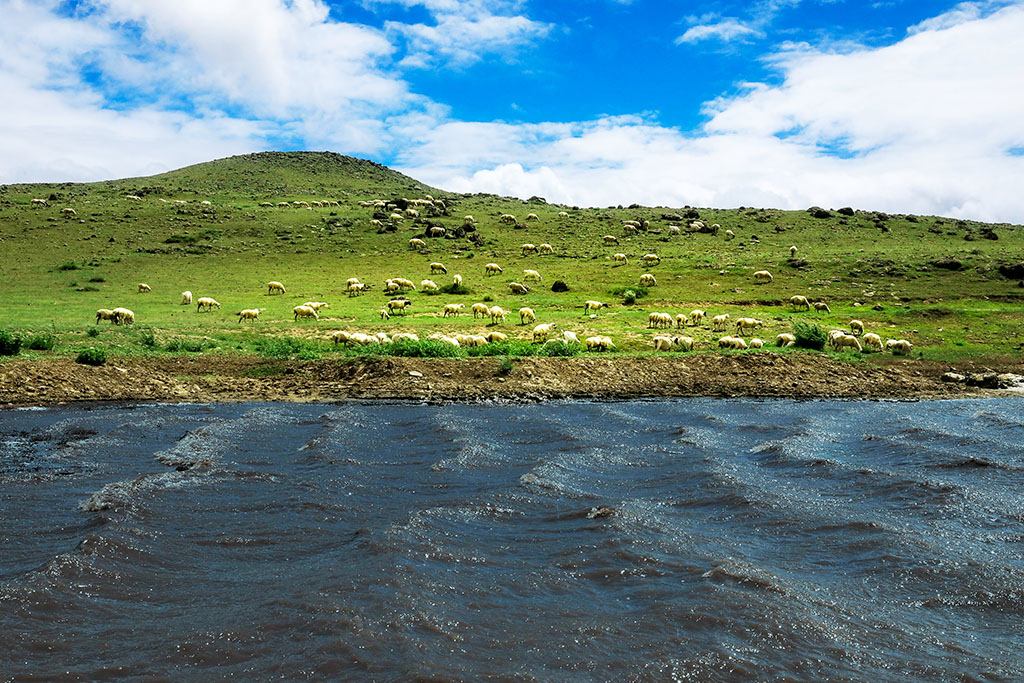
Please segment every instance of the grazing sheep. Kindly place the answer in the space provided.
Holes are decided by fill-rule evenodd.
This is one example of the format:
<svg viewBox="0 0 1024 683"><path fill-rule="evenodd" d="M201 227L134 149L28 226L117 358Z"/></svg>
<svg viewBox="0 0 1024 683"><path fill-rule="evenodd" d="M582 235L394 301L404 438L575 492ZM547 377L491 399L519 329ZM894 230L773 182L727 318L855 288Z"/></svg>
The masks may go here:
<svg viewBox="0 0 1024 683"><path fill-rule="evenodd" d="M471 308L474 318L481 317L488 317L490 309L486 303L475 303Z"/></svg>
<svg viewBox="0 0 1024 683"><path fill-rule="evenodd" d="M612 235L603 235L602 239L605 245L610 245L612 244L619 245L618 238Z"/></svg>
<svg viewBox="0 0 1024 683"><path fill-rule="evenodd" d="M587 300L584 305L584 314L586 315L592 311L596 311L600 309L608 306L608 304L604 303L594 300Z"/></svg>
<svg viewBox="0 0 1024 683"><path fill-rule="evenodd" d="M456 347L460 347L461 345L460 341L457 338L449 336L440 336L438 339L440 342L451 345Z"/></svg>
<svg viewBox="0 0 1024 683"><path fill-rule="evenodd" d="M294 320L296 321L300 318L312 318L318 320L319 316L317 312L313 307L305 305L300 305L293 308Z"/></svg>
<svg viewBox="0 0 1024 683"><path fill-rule="evenodd" d="M713 329L718 330L725 329L729 322L730 315L727 313L723 314L717 315L712 318Z"/></svg>
<svg viewBox="0 0 1024 683"><path fill-rule="evenodd" d="M538 271L529 269L524 269L524 280L534 280L538 281L542 280L542 276Z"/></svg>
<svg viewBox="0 0 1024 683"><path fill-rule="evenodd" d="M623 227L624 234L629 236L636 235L640 232L638 228L631 224L625 224Z"/></svg>
<svg viewBox="0 0 1024 683"><path fill-rule="evenodd" d="M386 321L390 319L390 313L387 308L382 308L379 312L380 317L382 321Z"/></svg>
<svg viewBox="0 0 1024 683"><path fill-rule="evenodd" d="M485 265L485 271L486 275L491 275L503 273L503 269L496 263L489 263Z"/></svg>
<svg viewBox="0 0 1024 683"><path fill-rule="evenodd" d="M735 238L735 234L731 229L727 229L724 234L726 240L731 240Z"/></svg>
<svg viewBox="0 0 1024 683"><path fill-rule="evenodd" d="M421 287L424 292L434 292L439 291L439 287L434 281L427 279L421 280Z"/></svg>
<svg viewBox="0 0 1024 683"><path fill-rule="evenodd" d="M658 328L671 327L673 319L670 314L661 312L651 312L649 315L649 321L648 328Z"/></svg>
<svg viewBox="0 0 1024 683"><path fill-rule="evenodd" d="M463 341L463 345L469 347L479 347L487 345L489 341L486 336L480 335L467 335Z"/></svg>
<svg viewBox="0 0 1024 683"><path fill-rule="evenodd" d="M692 351L695 345L695 341L692 337L686 336L676 336L675 339L676 346L682 349Z"/></svg>
<svg viewBox="0 0 1024 683"><path fill-rule="evenodd" d="M350 283L347 287L348 292L350 297L357 296L365 292L368 286L363 283Z"/></svg>
<svg viewBox="0 0 1024 683"><path fill-rule="evenodd" d="M138 283L138 293L147 293L151 292L151 288L148 284L144 283Z"/></svg>
<svg viewBox="0 0 1024 683"><path fill-rule="evenodd" d="M683 313L678 313L675 317L676 328L678 329L688 322L687 314Z"/></svg>
<svg viewBox="0 0 1024 683"><path fill-rule="evenodd" d="M763 348L764 344L764 341L758 338L752 338L748 343L750 349L757 348Z"/></svg>
<svg viewBox="0 0 1024 683"><path fill-rule="evenodd" d="M505 323L505 318L506 312L499 306L492 306L488 312L493 324L498 324L498 322Z"/></svg>
<svg viewBox="0 0 1024 683"><path fill-rule="evenodd" d="M110 309L98 309L96 312L96 321L97 325L101 320L106 320L114 322L114 311Z"/></svg>
<svg viewBox="0 0 1024 683"><path fill-rule="evenodd" d="M790 253L790 258L795 258L796 255L798 251L798 249L795 245L789 247Z"/></svg>
<svg viewBox="0 0 1024 683"><path fill-rule="evenodd" d="M547 339L548 335L552 333L557 326L555 323L546 323L535 326L533 330L533 341L535 342L539 340L542 341Z"/></svg>
<svg viewBox="0 0 1024 683"><path fill-rule="evenodd" d="M773 276L769 271L765 270L761 270L753 273L753 277L755 282L764 284L773 282Z"/></svg>
<svg viewBox="0 0 1024 683"><path fill-rule="evenodd" d="M560 218L568 218L569 216L568 212L564 211L561 211L556 215Z"/></svg>
<svg viewBox="0 0 1024 683"><path fill-rule="evenodd" d="M458 304L446 304L443 308L443 317L449 317L449 315L457 318L466 305L460 303Z"/></svg>
<svg viewBox="0 0 1024 683"><path fill-rule="evenodd" d="M268 285L268 295L277 293L278 294L284 294L286 290L283 284L277 281L269 281L267 287Z"/></svg>
<svg viewBox="0 0 1024 683"><path fill-rule="evenodd" d="M433 262L429 264L431 274L439 272L447 275L447 270L443 263L437 262Z"/></svg>
<svg viewBox="0 0 1024 683"><path fill-rule="evenodd" d="M524 325L528 322L535 322L536 318L535 312L531 308L527 307L519 308L519 314L521 318L521 325Z"/></svg>
<svg viewBox="0 0 1024 683"><path fill-rule="evenodd" d="M554 250L551 244L545 243L538 245L538 255L550 255L554 253Z"/></svg>
<svg viewBox="0 0 1024 683"><path fill-rule="evenodd" d="M870 348L879 351L883 351L883 344L880 336L874 333L865 333L861 340L865 349Z"/></svg>
<svg viewBox="0 0 1024 683"><path fill-rule="evenodd" d="M346 287L348 287L354 284L359 284L360 280L356 277L351 277L346 280Z"/></svg>
<svg viewBox="0 0 1024 683"><path fill-rule="evenodd" d="M739 350L748 348L748 345L746 341L740 337L729 335L721 338L718 341L719 348L735 349Z"/></svg>
<svg viewBox="0 0 1024 683"><path fill-rule="evenodd" d="M393 343L404 342L419 342L419 336L413 333L397 333L393 335L391 339Z"/></svg>
<svg viewBox="0 0 1024 683"><path fill-rule="evenodd" d="M537 246L531 243L526 243L521 246L521 252L523 256L527 255L529 253L540 254Z"/></svg>
<svg viewBox="0 0 1024 683"><path fill-rule="evenodd" d="M587 351L607 351L617 348L609 337L605 336L593 336L585 339L584 344Z"/></svg>
<svg viewBox="0 0 1024 683"><path fill-rule="evenodd" d="M504 342L508 340L508 336L503 333L495 331L491 331L493 332L488 332L485 336L489 343L493 343L500 342Z"/></svg>
<svg viewBox="0 0 1024 683"><path fill-rule="evenodd" d="M829 306L826 302L822 301L820 302L813 302L813 308L817 311L822 311L832 313Z"/></svg>
<svg viewBox="0 0 1024 683"><path fill-rule="evenodd" d="M411 290L415 291L416 287L412 281L405 278L393 278L393 282L397 283L402 290Z"/></svg>
<svg viewBox="0 0 1024 683"><path fill-rule="evenodd" d="M657 281L655 277L651 274L644 273L640 277L639 282L639 286L652 287L657 285Z"/></svg>
<svg viewBox="0 0 1024 683"><path fill-rule="evenodd" d="M468 215L464 216L464 223L467 224L471 224L475 223L475 218L471 215Z"/></svg>
<svg viewBox="0 0 1024 683"><path fill-rule="evenodd" d="M398 282L393 279L387 279L384 283L384 289L385 293L391 294L399 292L401 290L401 286Z"/></svg>
<svg viewBox="0 0 1024 683"><path fill-rule="evenodd" d="M645 264L650 265L656 265L660 264L660 257L653 253L646 253L641 259Z"/></svg>
<svg viewBox="0 0 1024 683"><path fill-rule="evenodd" d="M413 238L409 240L409 247L412 249L420 249L426 247L426 243L421 239L417 238Z"/></svg>
<svg viewBox="0 0 1024 683"><path fill-rule="evenodd" d="M407 299L392 299L387 304L387 309L392 313L402 312L404 316L405 309L411 306L412 302Z"/></svg>
<svg viewBox="0 0 1024 683"><path fill-rule="evenodd" d="M30 201L31 206L49 206L47 199L35 198Z"/></svg>
<svg viewBox="0 0 1024 683"><path fill-rule="evenodd" d="M512 294L525 294L530 291L528 287L520 283L512 282L508 284Z"/></svg>
<svg viewBox="0 0 1024 683"><path fill-rule="evenodd" d="M787 347L796 345L796 338L794 334L790 333L779 333L776 338L776 346L783 347Z"/></svg>
<svg viewBox="0 0 1024 683"><path fill-rule="evenodd" d="M459 274L453 274L453 286L456 288L462 287L463 283L463 277Z"/></svg>
<svg viewBox="0 0 1024 683"><path fill-rule="evenodd" d="M388 217L390 221L394 223L398 223L404 221L405 217L397 212L392 212Z"/></svg>
<svg viewBox="0 0 1024 683"><path fill-rule="evenodd" d="M857 338L852 335L841 333L834 338L833 345L837 351L841 350L846 347L854 348L858 351L863 351L863 349Z"/></svg>
<svg viewBox="0 0 1024 683"><path fill-rule="evenodd" d="M515 216L510 214L501 214L499 218L500 221L506 223L514 224L518 221Z"/></svg>
<svg viewBox="0 0 1024 683"><path fill-rule="evenodd" d="M244 320L250 320L248 321L258 322L259 318L260 310L258 309L244 309L239 312L239 324Z"/></svg>
<svg viewBox="0 0 1024 683"><path fill-rule="evenodd" d="M419 211L411 208L406 208L405 213L406 217L415 218L419 217Z"/></svg>
<svg viewBox="0 0 1024 683"><path fill-rule="evenodd" d="M706 316L706 311L699 309L695 309L690 312L690 319L691 325L696 325L703 320Z"/></svg>
<svg viewBox="0 0 1024 683"><path fill-rule="evenodd" d="M319 313L322 309L330 307L328 303L324 302L307 301L300 305L308 306L314 309Z"/></svg>
<svg viewBox="0 0 1024 683"><path fill-rule="evenodd" d="M790 302L791 306L795 309L802 306L807 310L810 310L811 305L807 297L802 295L795 295L790 298Z"/></svg>
<svg viewBox="0 0 1024 683"><path fill-rule="evenodd" d="M912 343L904 339L895 340L893 339L888 339L885 344L885 348L890 351L895 355L904 355L909 354L913 347Z"/></svg>
<svg viewBox="0 0 1024 683"><path fill-rule="evenodd" d="M191 305L193 296L191 291L184 291L181 295L181 305Z"/></svg>
<svg viewBox="0 0 1024 683"><path fill-rule="evenodd" d="M68 207L60 209L60 213L66 217L77 216L75 209Z"/></svg>
<svg viewBox="0 0 1024 683"><path fill-rule="evenodd" d="M197 312L201 311L204 307L209 312L215 307L219 309L221 304L211 297L200 297L197 301Z"/></svg>
<svg viewBox="0 0 1024 683"><path fill-rule="evenodd" d="M864 323L859 320L855 319L850 321L849 325L852 333L857 334L864 335Z"/></svg>
<svg viewBox="0 0 1024 683"><path fill-rule="evenodd" d="M616 253L612 255L612 260L617 264L628 265L628 259L624 253Z"/></svg>
<svg viewBox="0 0 1024 683"><path fill-rule="evenodd" d="M672 337L664 336L655 336L652 340L654 350L659 351L670 351L674 345L674 340Z"/></svg>
<svg viewBox="0 0 1024 683"><path fill-rule="evenodd" d="M538 221L540 220L538 215L534 213L531 213L526 216L526 221Z"/></svg>
<svg viewBox="0 0 1024 683"><path fill-rule="evenodd" d="M737 335L738 334L742 336L743 330L752 330L763 325L763 321L748 317L743 317L736 320Z"/></svg>
<svg viewBox="0 0 1024 683"><path fill-rule="evenodd" d="M681 235L681 230L678 226L674 225L668 225L667 231L669 235Z"/></svg>
<svg viewBox="0 0 1024 683"><path fill-rule="evenodd" d="M329 337L334 344L347 343L350 341L351 334L346 331L335 331Z"/></svg>
<svg viewBox="0 0 1024 683"><path fill-rule="evenodd" d="M442 238L446 236L446 228L439 226L435 226L428 229L428 235L433 238Z"/></svg>
<svg viewBox="0 0 1024 683"><path fill-rule="evenodd" d="M113 315L112 320L113 324L121 325L134 324L135 320L135 313L127 308L119 307L112 310Z"/></svg>
<svg viewBox="0 0 1024 683"><path fill-rule="evenodd" d="M578 345L582 343L581 342L575 333L571 331L567 330L562 330L562 336L563 340L568 344L570 343Z"/></svg>
<svg viewBox="0 0 1024 683"><path fill-rule="evenodd" d="M378 219L372 219L370 222L371 226L380 229L384 228L384 223Z"/></svg>

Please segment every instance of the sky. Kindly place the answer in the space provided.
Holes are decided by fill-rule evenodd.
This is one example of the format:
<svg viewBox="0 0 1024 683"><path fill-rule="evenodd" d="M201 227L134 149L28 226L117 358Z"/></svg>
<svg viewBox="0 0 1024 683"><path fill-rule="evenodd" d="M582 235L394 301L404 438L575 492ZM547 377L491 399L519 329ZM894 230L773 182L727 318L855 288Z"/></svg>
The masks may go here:
<svg viewBox="0 0 1024 683"><path fill-rule="evenodd" d="M805 208L815 204L1024 224L1024 0L943 1L761 0L747 1L560 0L0 0L0 183L90 181L153 174L216 158L265 150L328 150L378 161L438 188L460 192L486 192L584 206L618 205Z"/></svg>

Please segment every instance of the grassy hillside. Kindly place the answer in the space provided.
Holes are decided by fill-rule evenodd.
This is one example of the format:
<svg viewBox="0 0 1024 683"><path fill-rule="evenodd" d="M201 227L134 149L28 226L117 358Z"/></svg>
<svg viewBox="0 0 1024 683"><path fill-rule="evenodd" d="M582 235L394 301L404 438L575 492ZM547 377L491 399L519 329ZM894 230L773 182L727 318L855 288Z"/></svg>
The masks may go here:
<svg viewBox="0 0 1024 683"><path fill-rule="evenodd" d="M0 326L25 338L53 334L54 353L75 353L86 346L101 346L116 354L218 351L310 356L343 352L323 341L333 330L438 332L500 331L527 339L530 328L519 326L518 308L532 306L539 319L586 336L607 333L622 350L647 354L655 332L646 328L650 311L725 313L758 317L767 324L755 335L767 340L792 329L793 320L811 320L827 330L858 318L884 338L908 338L926 359L997 359L1022 351L1021 273L1007 267L1024 262L1024 232L1020 226L986 224L932 216L888 215L871 211L783 211L751 208L619 207L585 209L486 195L455 195L423 184L374 163L330 153L261 153L214 161L155 176L96 183L0 186L0 268L5 286ZM379 312L389 299L382 291L386 277L406 277L417 284L409 314L382 321ZM420 207L421 216L391 224L389 211L358 206L359 201L415 199L428 195L445 203L445 207ZM444 303L497 303L511 313L505 324L493 329L471 315L442 319ZM426 249L411 250L408 242L434 224L456 233L467 214L475 217L475 231L450 239L426 239ZM130 329L95 323L96 308L132 308L138 322ZM462 274L469 293L428 295L418 290L423 278L448 286L454 273ZM321 320L293 322L292 307L311 299L330 303ZM223 306L209 314L179 304L182 290L216 298ZM830 303L831 313L795 312L786 305L794 293ZM544 276L526 295L512 296L507 283L521 281L527 267ZM709 350L720 335L707 324L686 331ZM348 298L344 282L352 276L374 287L367 296ZM336 206L278 209L277 202L335 200ZM523 243L551 243L554 256L522 255ZM265 308L256 325L239 324L236 312L244 308ZM582 303L591 298L612 304L593 318L583 315ZM696 219L722 225L717 235L689 231L689 223ZM623 220L649 221L649 228L632 237L624 233ZM288 290L284 296L267 295L266 281L281 280ZM775 275L772 284L755 284L752 273L765 268ZM659 283L645 291L637 285L641 274L652 273ZM429 262L444 262L449 275L430 276ZM645 267L638 260L646 253L657 253L661 264ZM504 273L488 278L483 268L489 262L499 263ZM629 265L616 266L610 258L616 251L628 255ZM623 303L626 289L640 295L635 304ZM564 280L570 291L552 292L553 281ZM619 246L604 246L602 235L616 235ZM153 292L138 294L137 283L148 282ZM505 212L518 217L515 225L499 220Z"/></svg>

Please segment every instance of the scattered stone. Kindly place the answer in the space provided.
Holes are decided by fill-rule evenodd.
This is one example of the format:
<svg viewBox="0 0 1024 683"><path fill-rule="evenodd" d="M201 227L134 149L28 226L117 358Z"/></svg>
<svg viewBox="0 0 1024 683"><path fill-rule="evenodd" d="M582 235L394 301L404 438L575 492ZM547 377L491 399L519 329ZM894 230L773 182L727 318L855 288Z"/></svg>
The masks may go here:
<svg viewBox="0 0 1024 683"><path fill-rule="evenodd" d="M846 216L853 216L855 212L852 207L843 207L839 209L838 208L837 213Z"/></svg>
<svg viewBox="0 0 1024 683"><path fill-rule="evenodd" d="M587 519L593 519L610 516L615 512L614 508L607 506L600 506L598 507L592 507L587 514Z"/></svg>
<svg viewBox="0 0 1024 683"><path fill-rule="evenodd" d="M823 219L832 217L832 213L827 210L817 206L813 206L807 209L807 211L813 218Z"/></svg>
<svg viewBox="0 0 1024 683"><path fill-rule="evenodd" d="M930 262L935 267L950 270L961 270L964 266L963 262L953 257L948 257L946 258L940 259Z"/></svg>
<svg viewBox="0 0 1024 683"><path fill-rule="evenodd" d="M551 290L554 292L564 292L569 291L569 287L564 281L560 280L556 280L552 285Z"/></svg>
<svg viewBox="0 0 1024 683"><path fill-rule="evenodd" d="M1020 279L1024 278L1024 262L1013 264L1008 264L999 266L999 272L1005 277L1012 279Z"/></svg>
<svg viewBox="0 0 1024 683"><path fill-rule="evenodd" d="M965 375L950 371L945 373L941 377L942 382L948 382L959 383L966 382L967 378Z"/></svg>
<svg viewBox="0 0 1024 683"><path fill-rule="evenodd" d="M414 377L423 377L423 373L420 372L415 370L413 370L408 372L408 375Z"/></svg>

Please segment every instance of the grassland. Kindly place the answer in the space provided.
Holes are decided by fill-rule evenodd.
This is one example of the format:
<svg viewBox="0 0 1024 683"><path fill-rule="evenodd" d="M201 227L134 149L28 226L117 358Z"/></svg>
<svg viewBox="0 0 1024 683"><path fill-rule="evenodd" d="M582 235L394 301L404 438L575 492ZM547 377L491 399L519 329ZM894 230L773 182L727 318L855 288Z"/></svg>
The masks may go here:
<svg viewBox="0 0 1024 683"><path fill-rule="evenodd" d="M751 208L639 207L583 208L480 194L451 194L369 162L329 153L261 153L211 162L151 177L93 183L0 186L0 269L4 284L0 328L25 339L50 335L40 350L22 348L22 358L75 357L83 348L100 347L112 358L213 354L310 359L393 352L389 349L349 349L332 345L327 336L334 330L470 333L498 329L519 341L473 354L520 356L538 353L516 311L526 305L537 311L537 322L552 322L583 337L600 334L612 337L622 355L653 356L647 315L650 311L687 312L696 308L765 320L757 336L767 340L792 329L793 320L811 320L826 329L845 327L855 317L883 337L912 340L915 360L1005 366L1021 357L1024 287L1010 267L1024 262L1024 229L1015 225L996 225L932 216L889 215L869 210L816 212ZM431 279L446 286L455 272L462 275L469 292L461 295L410 293L410 312L382 322L379 312L389 298L381 291L385 278ZM445 202L445 209L401 221L391 232L372 225L375 209L359 207L359 200L419 198L429 195ZM441 318L444 303L501 305L510 314L504 326L467 316ZM457 239L426 239L426 249L411 250L408 242L433 224L457 231L465 215L474 215L476 231ZM135 326L95 324L95 310L118 306L135 311ZM291 308L310 299L330 303L319 321L293 321ZM706 324L685 331L697 339L697 353L716 353L718 333ZM209 314L179 303L182 290L216 298L223 305ZM787 304L794 293L830 303L831 313L792 311ZM523 296L510 295L508 282L523 281L523 269L538 269L544 279ZM261 202L337 200L339 207L282 209ZM344 283L352 276L374 287L366 296L349 298ZM523 243L551 243L554 256L521 255ZM591 298L611 304L594 318L583 315L582 303ZM633 237L623 234L623 220L649 221L650 228ZM238 323L238 310L263 308L259 324ZM690 221L721 224L718 236L688 230ZM775 274L772 284L754 284L752 273L765 268ZM645 291L637 283L642 272L654 273L659 283ZM269 279L284 282L288 293L275 296L266 292ZM657 253L661 264L645 268L638 260L645 253ZM449 275L430 276L429 262L443 261ZM483 271L487 262L499 263L505 272L489 278ZM613 252L627 253L629 265L613 265ZM602 235L616 235L619 246L605 247ZM641 295L633 305L624 303L627 289ZM520 219L514 226L498 220L506 212ZM567 283L569 292L551 291L556 279ZM859 354L847 352L834 356L861 363ZM808 353L773 348L750 353ZM432 353L427 346L393 353ZM139 282L149 283L152 293L137 293ZM669 235L668 225L681 226L681 235Z"/></svg>

